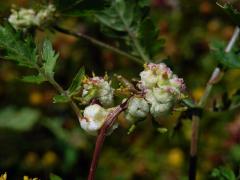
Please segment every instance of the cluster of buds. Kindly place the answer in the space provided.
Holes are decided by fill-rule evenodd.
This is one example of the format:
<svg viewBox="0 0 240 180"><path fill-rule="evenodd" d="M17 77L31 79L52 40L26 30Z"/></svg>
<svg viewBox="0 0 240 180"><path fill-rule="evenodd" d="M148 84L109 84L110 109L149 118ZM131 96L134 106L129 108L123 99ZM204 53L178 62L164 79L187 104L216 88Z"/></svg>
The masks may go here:
<svg viewBox="0 0 240 180"><path fill-rule="evenodd" d="M86 107L83 114L83 118L80 119L80 124L83 129L89 134L93 135L97 135L98 132L105 122L109 113L114 109L112 108L107 109L107 107L112 107L113 105L113 96L114 90L111 86L111 82L107 82L108 76L102 77L95 76L91 78L87 77L83 80L83 85L82 98L84 103L86 104L90 104L92 105L90 105ZM116 122L108 131L109 134L115 129L119 126ZM92 99L95 99L98 104L91 104Z"/></svg>
<svg viewBox="0 0 240 180"><path fill-rule="evenodd" d="M128 108L126 112L126 119L133 123L142 118L145 118L149 112L154 118L158 118L162 116L170 113L175 103L183 97L183 92L185 89L185 85L183 79L179 78L172 72L170 68L163 63L157 64L150 63L150 64L145 65L145 69L140 74L141 79L138 85L139 89L141 89L144 95L142 98L133 98L129 103Z"/></svg>
<svg viewBox="0 0 240 180"><path fill-rule="evenodd" d="M145 66L145 70L140 73L141 80L139 86L145 93L145 98L148 102L150 105L150 113L154 116L152 117L158 118L163 115L169 114L169 113L172 109L175 103L183 97L183 91L185 90L185 86L184 82L182 78L178 78L177 75L173 74L173 73L170 68L165 65L164 63L156 64L151 63Z"/></svg>
<svg viewBox="0 0 240 180"><path fill-rule="evenodd" d="M164 63L156 64L151 63L146 65L145 64L145 69L140 74L141 79L137 85L141 92L140 94L137 94L130 98L127 108L125 112L125 117L128 122L132 124L137 122L137 121L145 118L149 113L156 119L162 116L167 115L171 112L176 102L180 100L183 96L183 93L185 89L185 85L182 78L178 78ZM83 116L80 120L81 127L87 132L92 135L96 135L106 121L107 117L113 108L105 109L108 107L113 107L113 94L114 90L111 86L111 83L107 81L107 77L103 78L95 76L91 78L84 78L83 83L82 99L89 105L92 99L96 99L99 104L92 104L86 107L84 111ZM115 124L109 131L109 133L113 131L117 126L116 122Z"/></svg>
<svg viewBox="0 0 240 180"><path fill-rule="evenodd" d="M107 77L100 77L96 76L91 78L86 78L83 83L83 89L82 98L87 102L85 103L89 103L90 100L95 98L96 99L100 102L99 103L105 107L111 107L113 104L113 96L114 90L111 86L111 82L109 82L107 81Z"/></svg>
<svg viewBox="0 0 240 180"><path fill-rule="evenodd" d="M32 9L29 9L21 8L18 10L13 9L11 10L11 14L8 19L9 22L15 29L20 30L25 30L31 27L36 26L40 26L50 21L52 18L56 10L56 8L51 4L46 7L47 8L42 9L37 12Z"/></svg>

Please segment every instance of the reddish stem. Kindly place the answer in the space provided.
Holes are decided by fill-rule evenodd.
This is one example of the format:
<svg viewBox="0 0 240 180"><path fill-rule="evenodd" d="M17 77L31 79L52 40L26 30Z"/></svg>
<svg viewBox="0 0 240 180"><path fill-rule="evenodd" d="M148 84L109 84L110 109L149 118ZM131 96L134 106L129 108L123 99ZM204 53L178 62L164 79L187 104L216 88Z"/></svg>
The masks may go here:
<svg viewBox="0 0 240 180"><path fill-rule="evenodd" d="M100 154L101 150L102 147L107 134L109 128L112 127L112 126L117 118L118 115L127 108L127 103L129 99L128 99L114 109L107 117L106 121L100 131L97 137L96 141L95 148L91 164L88 177L88 180L94 180L96 170Z"/></svg>

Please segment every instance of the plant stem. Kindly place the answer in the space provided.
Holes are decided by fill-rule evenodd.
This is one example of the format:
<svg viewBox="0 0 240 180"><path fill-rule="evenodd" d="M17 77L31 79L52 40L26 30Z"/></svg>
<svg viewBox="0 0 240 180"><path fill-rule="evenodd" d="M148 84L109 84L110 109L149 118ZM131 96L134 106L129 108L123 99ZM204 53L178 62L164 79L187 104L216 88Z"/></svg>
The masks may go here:
<svg viewBox="0 0 240 180"><path fill-rule="evenodd" d="M71 106L78 118L81 117L82 117L82 116L79 109L77 105L68 94L55 80L52 76L47 74L38 66L36 66L36 68L39 72L40 73L44 76L49 83L61 94L67 97L69 101Z"/></svg>
<svg viewBox="0 0 240 180"><path fill-rule="evenodd" d="M107 134L109 128L111 128L115 121L118 115L127 108L127 104L129 99L128 99L114 109L108 116L105 123L104 124L99 133L96 140L95 148L91 164L88 177L88 180L94 180L96 170L100 154L101 150L102 147Z"/></svg>
<svg viewBox="0 0 240 180"><path fill-rule="evenodd" d="M189 180L194 180L196 179L197 163L197 153L198 145L199 133L200 115L193 115L192 118L192 134L191 145L190 154L189 173ZM212 74L208 82L203 95L201 99L198 104L199 108L204 108L210 95L212 91L213 86L217 83L222 79L224 73L220 67L216 67L212 73ZM239 27L236 27L234 32L225 50L226 53L230 52L234 45L240 33L240 31Z"/></svg>
<svg viewBox="0 0 240 180"><path fill-rule="evenodd" d="M119 49L109 45L94 38L85 34L78 32L74 32L55 25L55 26L52 27L59 32L69 35L79 38L82 38L87 40L94 44L99 46L110 50L118 54L126 57L140 64L142 64L142 61L138 58L131 55Z"/></svg>

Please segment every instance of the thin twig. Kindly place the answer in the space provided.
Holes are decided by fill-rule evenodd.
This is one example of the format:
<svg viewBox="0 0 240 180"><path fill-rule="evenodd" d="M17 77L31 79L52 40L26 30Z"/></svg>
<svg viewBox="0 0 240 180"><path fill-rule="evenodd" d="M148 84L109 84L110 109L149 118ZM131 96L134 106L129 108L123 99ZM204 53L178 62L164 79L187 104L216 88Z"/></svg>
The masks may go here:
<svg viewBox="0 0 240 180"><path fill-rule="evenodd" d="M189 173L189 180L194 180L196 179L197 163L197 152L198 146L199 132L200 116L198 115L193 115L192 120L192 134L191 145L190 154ZM198 104L198 105L200 108L204 108L211 93L214 85L219 82L222 78L224 73L220 67L216 67L213 72L208 82L203 95L201 99ZM234 45L240 33L240 31L239 27L236 27L234 32L225 50L226 53L230 52Z"/></svg>
<svg viewBox="0 0 240 180"><path fill-rule="evenodd" d="M53 77L47 74L37 65L36 68L40 74L42 74L49 83L61 94L67 97L69 101L71 106L78 118L82 117L82 116L79 109L77 105L68 94L55 80Z"/></svg>
<svg viewBox="0 0 240 180"><path fill-rule="evenodd" d="M115 47L109 45L94 38L88 35L84 34L80 32L76 32L66 29L63 28L56 25L52 27L54 28L54 29L59 32L69 35L79 38L82 38L87 40L94 44L99 46L110 50L118 54L126 57L140 64L143 64L143 62L142 60L127 53Z"/></svg>
<svg viewBox="0 0 240 180"><path fill-rule="evenodd" d="M101 150L102 147L107 134L109 128L111 128L117 118L118 115L127 108L127 104L129 99L128 99L114 109L108 116L105 123L104 124L99 133L97 137L96 144L95 143L95 148L91 164L88 177L88 180L94 180L96 170L100 154Z"/></svg>

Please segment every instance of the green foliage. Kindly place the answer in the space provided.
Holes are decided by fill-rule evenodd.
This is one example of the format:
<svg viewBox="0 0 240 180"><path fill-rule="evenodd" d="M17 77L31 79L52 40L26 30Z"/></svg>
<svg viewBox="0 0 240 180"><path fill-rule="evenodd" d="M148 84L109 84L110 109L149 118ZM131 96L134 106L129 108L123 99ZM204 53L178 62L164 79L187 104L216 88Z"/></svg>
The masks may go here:
<svg viewBox="0 0 240 180"><path fill-rule="evenodd" d="M30 68L35 68L37 63L37 59L36 48L33 41L30 37L23 39L23 38L20 33L15 31L13 27L12 28L9 24L5 24L5 26L0 26L0 48L4 50L5 51L4 58L8 60L11 60L17 62L20 66L24 66Z"/></svg>
<svg viewBox="0 0 240 180"><path fill-rule="evenodd" d="M52 173L50 175L50 180L62 180L62 178Z"/></svg>
<svg viewBox="0 0 240 180"><path fill-rule="evenodd" d="M34 75L24 76L22 79L22 81L29 83L32 83L41 84L41 83L46 81L45 77L41 74L37 75L36 76Z"/></svg>
<svg viewBox="0 0 240 180"><path fill-rule="evenodd" d="M54 52L51 42L49 40L45 40L43 44L42 56L43 62L43 68L46 74L52 77L53 77L54 73L54 69L56 64L56 62L59 56L59 54Z"/></svg>
<svg viewBox="0 0 240 180"><path fill-rule="evenodd" d="M97 19L103 24L114 30L119 31L124 31L122 32L129 31L132 29L136 29L137 22L138 24L139 22L139 17L140 19L136 5L137 4L133 2L135 1L114 0L113 0L110 7L96 14Z"/></svg>
<svg viewBox="0 0 240 180"><path fill-rule="evenodd" d="M30 130L39 118L40 116L39 112L35 110L27 108L17 109L12 107L8 107L6 108L1 110L0 113L0 128L10 129L20 131L25 131Z"/></svg>
<svg viewBox="0 0 240 180"><path fill-rule="evenodd" d="M145 49L146 52L152 57L161 51L164 47L165 40L161 38L157 37L159 36L159 29L156 28L154 24L150 18L146 18L140 25L138 35L141 43Z"/></svg>
<svg viewBox="0 0 240 180"><path fill-rule="evenodd" d="M226 46L224 42L220 41L213 41L211 45L212 53L213 57L218 61L224 66L228 68L240 68L240 56L237 52L236 49L234 49L229 52L225 52L225 46Z"/></svg>
<svg viewBox="0 0 240 180"><path fill-rule="evenodd" d="M223 5L223 6L218 3L217 3L230 17L236 25L240 26L240 12L231 5L232 4L227 3Z"/></svg>
<svg viewBox="0 0 240 180"><path fill-rule="evenodd" d="M237 144L233 146L230 151L230 155L233 160L234 161L238 163L240 163L240 152L239 154L240 150L240 145Z"/></svg>
<svg viewBox="0 0 240 180"><path fill-rule="evenodd" d="M99 1L91 0L54 0L54 3L59 11L64 15L71 16L81 16L89 14L90 12L94 12L101 9L106 6L107 2L107 0L97 0Z"/></svg>
<svg viewBox="0 0 240 180"><path fill-rule="evenodd" d="M71 84L69 88L68 89L69 94L72 95L79 92L80 89L82 84L82 81L85 76L85 70L82 66L80 69L73 79Z"/></svg>
<svg viewBox="0 0 240 180"><path fill-rule="evenodd" d="M55 95L53 98L53 102L56 103L66 103L70 101L70 100L67 96L63 95Z"/></svg>
<svg viewBox="0 0 240 180"><path fill-rule="evenodd" d="M230 109L234 109L239 107L240 105L240 90L237 90L236 93L235 92L231 98L231 102Z"/></svg>
<svg viewBox="0 0 240 180"><path fill-rule="evenodd" d="M236 178L233 171L231 169L223 167L219 167L221 168L217 168L212 171L211 175L214 179L219 180L236 180Z"/></svg>
<svg viewBox="0 0 240 180"><path fill-rule="evenodd" d="M151 57L151 58L159 52L163 48L164 40L158 38L159 32L152 21L149 17L145 18L148 11L147 6L149 2L143 1L135 1L117 0L113 0L110 7L106 8L102 11L95 14L96 17L99 22L106 27L107 27L112 31L116 31L116 33L110 33L103 28L107 33L105 34L110 35L117 37L118 36L125 40L126 46L132 47L132 53L139 55L147 57L145 58Z"/></svg>

